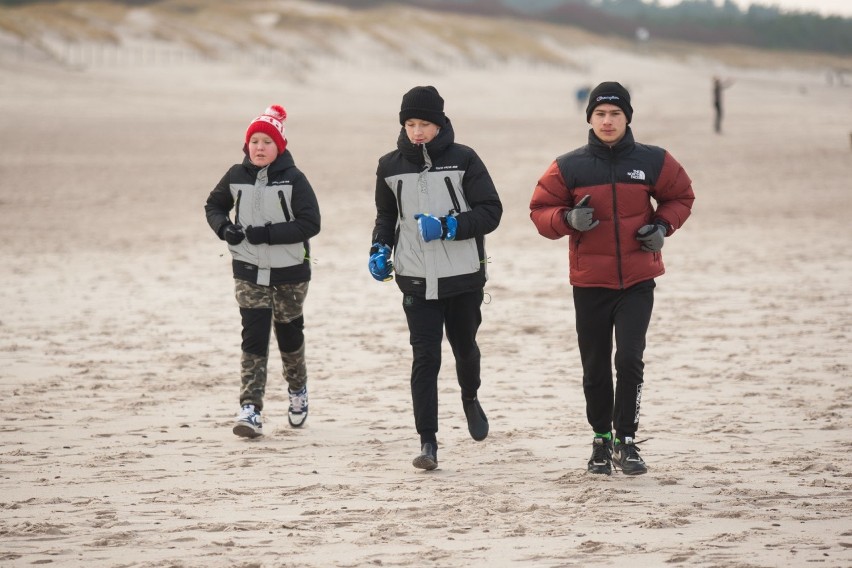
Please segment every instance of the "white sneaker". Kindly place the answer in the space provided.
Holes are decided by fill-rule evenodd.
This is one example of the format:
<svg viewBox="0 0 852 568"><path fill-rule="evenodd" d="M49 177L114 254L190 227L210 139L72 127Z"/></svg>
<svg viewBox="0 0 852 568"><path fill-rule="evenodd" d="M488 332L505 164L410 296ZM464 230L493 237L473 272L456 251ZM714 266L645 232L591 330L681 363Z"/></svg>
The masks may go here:
<svg viewBox="0 0 852 568"><path fill-rule="evenodd" d="M307 387L305 384L302 389L294 393L288 389L290 403L288 413L289 424L294 427L301 427L304 423L308 414L308 398Z"/></svg>
<svg viewBox="0 0 852 568"><path fill-rule="evenodd" d="M247 404L242 407L233 427L233 433L238 436L242 437L253 438L263 435L261 414L255 408L254 404Z"/></svg>

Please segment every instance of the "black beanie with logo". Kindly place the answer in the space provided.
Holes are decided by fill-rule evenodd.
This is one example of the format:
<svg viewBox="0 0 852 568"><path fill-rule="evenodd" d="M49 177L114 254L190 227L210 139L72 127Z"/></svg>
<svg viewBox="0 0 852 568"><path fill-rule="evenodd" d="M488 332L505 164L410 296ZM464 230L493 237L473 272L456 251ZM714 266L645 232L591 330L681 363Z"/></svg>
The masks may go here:
<svg viewBox="0 0 852 568"><path fill-rule="evenodd" d="M620 108L624 113L627 119L629 125L632 119L633 110L630 101L630 94L619 82L602 82L591 91L586 111L587 117L587 122L590 122L591 116L595 108L602 104L611 104Z"/></svg>
<svg viewBox="0 0 852 568"><path fill-rule="evenodd" d="M413 88L403 95L399 116L400 124L404 125L407 120L413 118L428 121L440 127L446 126L446 117L443 111L444 107L444 100L439 94L436 88L432 86L418 86Z"/></svg>

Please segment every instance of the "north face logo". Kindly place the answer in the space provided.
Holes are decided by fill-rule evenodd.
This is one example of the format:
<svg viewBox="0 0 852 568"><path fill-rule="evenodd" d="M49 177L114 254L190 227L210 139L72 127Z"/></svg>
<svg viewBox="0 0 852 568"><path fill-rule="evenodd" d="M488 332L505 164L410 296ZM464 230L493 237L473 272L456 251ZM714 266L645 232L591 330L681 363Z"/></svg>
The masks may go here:
<svg viewBox="0 0 852 568"><path fill-rule="evenodd" d="M644 180L646 179L645 172L637 169L626 173L628 174L626 175L628 176L632 179L637 180Z"/></svg>

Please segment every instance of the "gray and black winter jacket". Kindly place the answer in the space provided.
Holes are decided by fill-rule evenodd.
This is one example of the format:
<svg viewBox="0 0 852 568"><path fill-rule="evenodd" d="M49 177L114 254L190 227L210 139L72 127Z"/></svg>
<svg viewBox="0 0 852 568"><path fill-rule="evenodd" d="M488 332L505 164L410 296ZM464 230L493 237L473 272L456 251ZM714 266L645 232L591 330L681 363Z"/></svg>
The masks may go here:
<svg viewBox="0 0 852 568"><path fill-rule="evenodd" d="M381 157L378 164L375 197L377 216L371 242L391 246L394 251L395 279L402 292L430 299L439 299L483 288L487 278L484 236L498 227L502 214L502 204L486 167L472 148L454 142L454 131L449 120L435 138L425 145L413 145L402 128L395 150ZM425 242L420 238L414 214L428 213L437 217L455 215L458 223L455 239Z"/></svg>
<svg viewBox="0 0 852 568"><path fill-rule="evenodd" d="M311 277L309 239L320 232L320 211L314 191L304 174L296 167L290 151L286 150L273 163L261 168L252 164L246 156L242 163L231 167L209 195L205 207L208 224L221 240L225 227L230 224L229 211L234 210L234 223L243 227L268 225L271 244L250 244L247 239L236 245L230 245L234 278L262 285L309 281Z"/></svg>

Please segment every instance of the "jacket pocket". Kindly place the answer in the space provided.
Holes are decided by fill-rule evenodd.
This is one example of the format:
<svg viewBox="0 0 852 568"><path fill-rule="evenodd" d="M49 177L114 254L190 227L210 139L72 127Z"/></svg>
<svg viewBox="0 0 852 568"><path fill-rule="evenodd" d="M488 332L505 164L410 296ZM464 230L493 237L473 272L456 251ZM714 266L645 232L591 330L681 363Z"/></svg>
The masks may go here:
<svg viewBox="0 0 852 568"><path fill-rule="evenodd" d="M286 222L290 222L291 219L286 201L283 190L279 190L278 193L279 200Z"/></svg>
<svg viewBox="0 0 852 568"><path fill-rule="evenodd" d="M400 220L404 219L402 200L402 191L403 183L401 179L397 181L396 194L399 217Z"/></svg>
<svg viewBox="0 0 852 568"><path fill-rule="evenodd" d="M240 225L239 214L241 200L242 194L242 190L238 190L235 205L235 213L234 224Z"/></svg>
<svg viewBox="0 0 852 568"><path fill-rule="evenodd" d="M448 213L451 214L461 213L461 208L454 188L451 180L449 176L444 177L444 181L449 193L450 198L453 205L453 209Z"/></svg>
<svg viewBox="0 0 852 568"><path fill-rule="evenodd" d="M580 246L582 238L579 234L575 237L571 236L571 247L573 254L575 267L578 269L580 268L580 262L581 258L580 253Z"/></svg>

